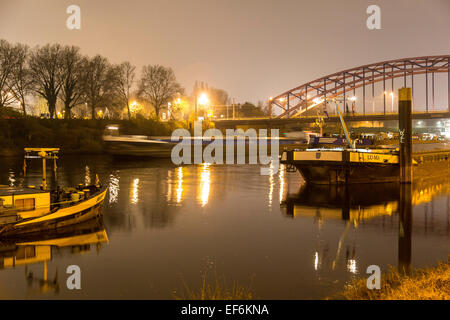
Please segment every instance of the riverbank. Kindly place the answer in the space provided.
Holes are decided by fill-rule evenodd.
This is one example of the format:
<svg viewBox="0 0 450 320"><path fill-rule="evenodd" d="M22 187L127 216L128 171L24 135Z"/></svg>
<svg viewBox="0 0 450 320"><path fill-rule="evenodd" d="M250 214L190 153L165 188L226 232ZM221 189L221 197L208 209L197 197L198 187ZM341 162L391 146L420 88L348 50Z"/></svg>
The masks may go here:
<svg viewBox="0 0 450 320"><path fill-rule="evenodd" d="M26 118L6 119L0 119L0 147L2 150L2 156L18 156L23 154L23 148L28 147L59 147L64 154L99 154L104 152L104 144L102 138L106 126L110 124L119 124L123 134L139 135L160 136L171 135L172 131L178 128L185 128L185 122L162 122L155 119L113 120L102 119L98 120L64 119L42 119L31 117Z"/></svg>
<svg viewBox="0 0 450 320"><path fill-rule="evenodd" d="M415 269L411 272L411 276L400 273L395 269L391 268L388 273L382 276L381 285L381 290L369 290L366 284L367 278L357 280L347 285L344 291L332 298L334 299L357 300L450 300L450 262L445 263L441 262L435 267L423 269Z"/></svg>

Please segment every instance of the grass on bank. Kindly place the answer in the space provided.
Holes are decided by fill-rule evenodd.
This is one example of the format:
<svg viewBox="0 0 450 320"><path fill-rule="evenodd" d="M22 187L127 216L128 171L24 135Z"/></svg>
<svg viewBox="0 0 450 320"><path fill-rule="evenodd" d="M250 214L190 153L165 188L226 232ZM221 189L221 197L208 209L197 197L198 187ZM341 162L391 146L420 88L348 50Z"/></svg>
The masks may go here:
<svg viewBox="0 0 450 320"><path fill-rule="evenodd" d="M206 272L202 273L202 274L200 287L196 289L189 287L183 279L183 288L180 295L174 293L174 298L177 300L250 300L254 298L253 290L251 286L251 283L247 286L240 285L237 281L233 281L231 287L227 282L224 275L220 276L215 272L213 276L211 276Z"/></svg>
<svg viewBox="0 0 450 320"><path fill-rule="evenodd" d="M382 276L381 285L381 290L369 290L366 284L367 278L356 280L348 285L343 292L334 298L338 299L357 300L450 300L450 264L441 262L436 267L423 269L414 269L409 276L398 272L395 268L391 267L388 273Z"/></svg>

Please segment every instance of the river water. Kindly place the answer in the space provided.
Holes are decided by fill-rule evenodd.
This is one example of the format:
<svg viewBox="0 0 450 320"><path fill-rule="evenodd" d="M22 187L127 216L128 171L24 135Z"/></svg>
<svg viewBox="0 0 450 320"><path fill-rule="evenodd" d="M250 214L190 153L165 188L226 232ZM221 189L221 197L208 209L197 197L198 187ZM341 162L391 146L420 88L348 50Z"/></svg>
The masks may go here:
<svg viewBox="0 0 450 320"><path fill-rule="evenodd" d="M68 186L94 182L96 173L109 188L103 209L103 223L97 230L103 231L103 241L83 241L74 236L66 245L50 246L40 260L37 253L46 248L42 243L16 254L15 266L7 266L7 245L1 246L0 255L4 261L0 274L0 299L28 298L97 299L171 299L185 295L187 287L192 290L200 289L203 273L210 279L221 277L231 288L235 282L251 290L255 299L322 299L337 293L352 279L369 276L365 272L369 265L378 265L383 272L400 264L415 267L434 266L438 260L447 262L450 246L450 188L447 178L414 186L412 224L409 237L400 241L399 214L399 192L396 186L370 186L346 189L326 188L302 188L303 182L298 173L272 169L272 175L262 176L258 165L213 165L205 164L176 167L167 160L116 160L108 156L63 156L58 163L57 184ZM41 169L37 159L28 168L27 178L22 175L22 159L0 159L0 184L21 185L39 185ZM66 284L68 265L78 265L81 271L81 290L68 290ZM49 182L56 184L53 175Z"/></svg>

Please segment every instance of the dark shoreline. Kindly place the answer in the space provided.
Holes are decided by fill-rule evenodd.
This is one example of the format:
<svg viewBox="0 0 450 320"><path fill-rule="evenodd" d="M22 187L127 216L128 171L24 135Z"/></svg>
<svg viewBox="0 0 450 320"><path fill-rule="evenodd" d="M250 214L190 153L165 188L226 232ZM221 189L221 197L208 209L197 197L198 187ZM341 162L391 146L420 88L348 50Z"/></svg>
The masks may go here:
<svg viewBox="0 0 450 320"><path fill-rule="evenodd" d="M119 124L122 134L160 136L171 135L172 131L178 128L185 127L185 122L162 122L156 119L149 119L139 118L131 120L114 120L104 119L94 120L72 119L43 119L32 117L22 117L24 118L0 119L0 145L3 157L13 157L23 155L24 148L29 147L51 147L60 148L63 154L101 154L105 152L105 147L102 137L106 127L110 124Z"/></svg>

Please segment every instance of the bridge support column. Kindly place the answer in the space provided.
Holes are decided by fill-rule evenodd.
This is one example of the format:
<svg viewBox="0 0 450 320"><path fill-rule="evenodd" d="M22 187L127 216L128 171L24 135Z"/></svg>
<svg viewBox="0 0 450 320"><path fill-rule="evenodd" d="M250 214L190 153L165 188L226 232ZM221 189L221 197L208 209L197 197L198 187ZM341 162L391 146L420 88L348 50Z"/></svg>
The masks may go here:
<svg viewBox="0 0 450 320"><path fill-rule="evenodd" d="M400 161L400 182L408 184L412 183L412 112L412 101L411 88L400 88L399 91L399 103L398 107L399 113L399 133Z"/></svg>

